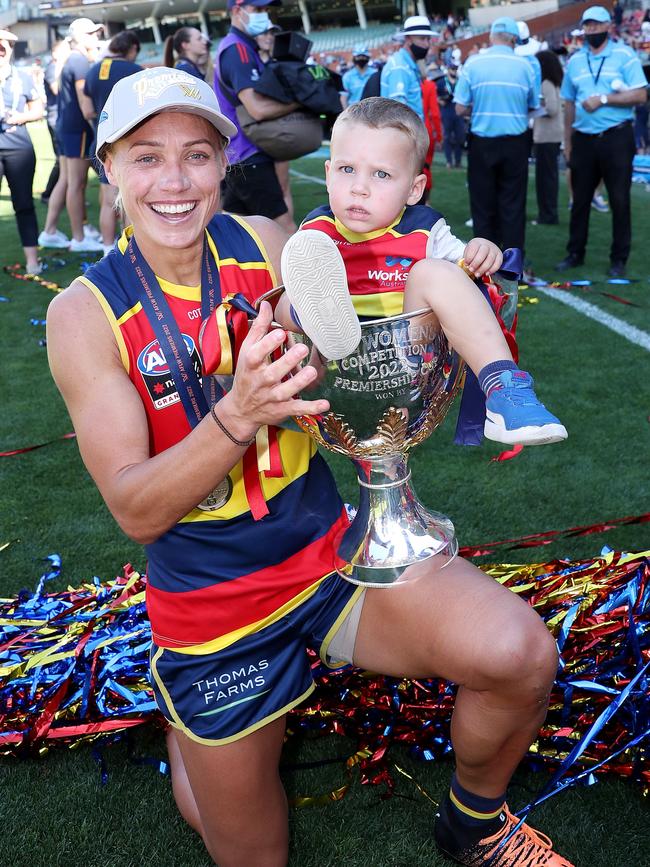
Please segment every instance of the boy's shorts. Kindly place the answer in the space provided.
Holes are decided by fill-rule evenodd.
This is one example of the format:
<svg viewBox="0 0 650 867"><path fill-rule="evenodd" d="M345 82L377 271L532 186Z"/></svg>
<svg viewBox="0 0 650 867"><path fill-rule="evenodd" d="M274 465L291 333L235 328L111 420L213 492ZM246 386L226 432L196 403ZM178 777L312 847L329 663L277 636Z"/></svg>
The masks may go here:
<svg viewBox="0 0 650 867"><path fill-rule="evenodd" d="M307 646L317 650L323 662L333 669L351 661L365 591L333 574L322 580L316 591L301 605L277 621L213 653L202 655L181 653L152 644L150 663L152 684L159 709L170 722L194 741L210 745L226 744L249 734L283 715L306 698L314 688Z"/></svg>
<svg viewBox="0 0 650 867"><path fill-rule="evenodd" d="M59 132L57 136L59 143L61 155L67 158L89 158L92 144L92 136L86 131L81 132Z"/></svg>

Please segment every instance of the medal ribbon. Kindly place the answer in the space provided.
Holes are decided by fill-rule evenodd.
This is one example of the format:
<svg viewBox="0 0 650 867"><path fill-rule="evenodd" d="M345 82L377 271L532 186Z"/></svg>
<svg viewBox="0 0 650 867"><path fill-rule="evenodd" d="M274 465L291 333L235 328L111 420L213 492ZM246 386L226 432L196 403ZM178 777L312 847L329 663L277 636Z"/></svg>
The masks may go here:
<svg viewBox="0 0 650 867"><path fill-rule="evenodd" d="M153 330L169 368L190 426L194 428L209 411L210 406L217 400L216 381L213 376L204 376L202 386L177 323L173 316L158 280L141 253L132 234L126 254L121 260L125 269L130 265L138 278L141 286L140 298L143 309ZM253 519L258 520L269 513L264 497L258 472L256 448L254 444L246 450L242 459L244 488ZM202 316L205 321L222 301L219 271L209 246L204 239L202 258L201 293Z"/></svg>

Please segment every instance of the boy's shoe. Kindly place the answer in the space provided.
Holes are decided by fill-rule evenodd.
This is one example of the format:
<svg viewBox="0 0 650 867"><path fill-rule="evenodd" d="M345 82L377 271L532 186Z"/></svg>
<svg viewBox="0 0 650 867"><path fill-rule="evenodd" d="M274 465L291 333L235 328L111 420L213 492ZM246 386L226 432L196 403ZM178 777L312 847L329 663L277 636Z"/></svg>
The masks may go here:
<svg viewBox="0 0 650 867"><path fill-rule="evenodd" d="M65 234L57 230L53 233L48 233L43 230L38 237L38 245L45 248L54 248L61 249L68 248L70 244L70 241Z"/></svg>
<svg viewBox="0 0 650 867"><path fill-rule="evenodd" d="M318 230L304 230L292 235L282 251L281 264L285 290L297 317L297 324L312 341L323 357L330 360L337 360L345 357L356 349L361 339L361 327L349 292L344 262L333 240Z"/></svg>
<svg viewBox="0 0 650 867"><path fill-rule="evenodd" d="M566 439L568 435L566 429L556 417L551 414L537 398L533 389L533 379L527 372L518 370L506 370L499 374L500 385L495 387L486 399L486 417L484 432L486 438L506 444L536 445L555 442Z"/></svg>
<svg viewBox="0 0 650 867"><path fill-rule="evenodd" d="M505 822L498 832L465 848L459 847L451 827L438 814L434 828L434 837L439 850L457 863L471 867L529 867L575 867L569 861L553 851L550 839L524 823L508 838L518 821L504 804Z"/></svg>
<svg viewBox="0 0 650 867"><path fill-rule="evenodd" d="M69 250L74 253L87 252L103 252L104 250L103 246L100 242L85 236L83 240L79 241L73 238L69 244Z"/></svg>
<svg viewBox="0 0 650 867"><path fill-rule="evenodd" d="M600 194L596 193L592 198L591 207L600 213L609 213L609 206L607 200Z"/></svg>

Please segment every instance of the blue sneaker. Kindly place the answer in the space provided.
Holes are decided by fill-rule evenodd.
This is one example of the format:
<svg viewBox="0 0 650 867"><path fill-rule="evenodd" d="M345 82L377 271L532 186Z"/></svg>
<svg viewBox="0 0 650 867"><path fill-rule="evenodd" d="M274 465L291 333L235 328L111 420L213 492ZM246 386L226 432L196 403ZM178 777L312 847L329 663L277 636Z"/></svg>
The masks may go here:
<svg viewBox="0 0 650 867"><path fill-rule="evenodd" d="M492 390L486 400L486 417L484 432L486 438L506 444L536 445L555 442L566 439L568 435L566 429L557 418L550 413L538 399L533 389L533 379L526 371L505 370L499 375L498 380L500 384Z"/></svg>

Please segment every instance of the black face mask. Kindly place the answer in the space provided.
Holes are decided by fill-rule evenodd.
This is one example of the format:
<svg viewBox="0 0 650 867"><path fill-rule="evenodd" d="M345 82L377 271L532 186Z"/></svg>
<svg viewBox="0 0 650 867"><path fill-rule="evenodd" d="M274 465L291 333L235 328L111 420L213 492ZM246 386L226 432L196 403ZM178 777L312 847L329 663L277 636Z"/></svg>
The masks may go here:
<svg viewBox="0 0 650 867"><path fill-rule="evenodd" d="M367 66L369 62L369 58L364 57L360 57L358 58L354 58L353 60L355 64L356 65L362 69L363 69Z"/></svg>
<svg viewBox="0 0 650 867"><path fill-rule="evenodd" d="M416 45L415 43L410 46L410 50L415 60L421 60L425 58L428 54L429 48Z"/></svg>
<svg viewBox="0 0 650 867"><path fill-rule="evenodd" d="M608 39L608 32L602 32L600 33L585 34L585 40L591 47L598 48Z"/></svg>

